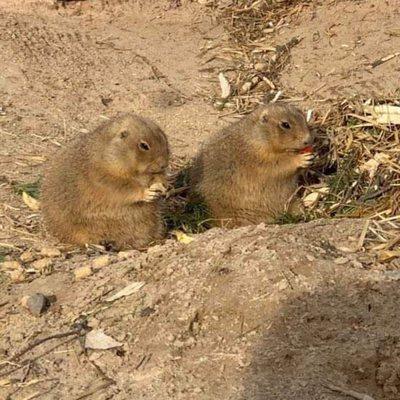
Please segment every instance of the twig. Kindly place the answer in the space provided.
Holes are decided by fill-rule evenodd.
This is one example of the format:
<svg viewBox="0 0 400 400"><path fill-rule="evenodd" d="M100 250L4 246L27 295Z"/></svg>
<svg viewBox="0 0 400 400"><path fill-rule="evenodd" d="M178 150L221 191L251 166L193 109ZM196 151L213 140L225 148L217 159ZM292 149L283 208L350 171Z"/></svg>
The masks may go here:
<svg viewBox="0 0 400 400"><path fill-rule="evenodd" d="M12 369L5 372L0 373L0 378L9 375L14 372L25 366L27 364L39 359L45 355L49 354L57 348L66 345L76 339L74 338L70 338L58 344L47 350L32 358L27 360L25 360L20 364L11 363L7 361L2 362L9 365L15 365L15 368Z"/></svg>
<svg viewBox="0 0 400 400"><path fill-rule="evenodd" d="M323 386L333 391L338 392L351 397L358 400L374 400L371 396L364 394L348 389L344 389L338 386L337 386L330 384L323 385Z"/></svg>
<svg viewBox="0 0 400 400"><path fill-rule="evenodd" d="M77 335L81 332L80 331L75 329L73 330L56 334L50 335L46 337L34 340L34 341L23 348L19 351L17 352L6 361L10 362L16 360L29 351L43 343L50 340L55 339L67 337L73 335Z"/></svg>
<svg viewBox="0 0 400 400"><path fill-rule="evenodd" d="M357 244L357 248L359 251L363 247L367 232L368 232L369 224L370 226L370 222L371 221L367 220L363 228Z"/></svg>
<svg viewBox="0 0 400 400"><path fill-rule="evenodd" d="M111 380L109 380L99 385L76 398L75 400L81 400L86 398L96 393L101 390L108 388L110 386L115 384L115 381Z"/></svg>
<svg viewBox="0 0 400 400"><path fill-rule="evenodd" d="M398 52L393 54L392 54L374 61L368 66L371 68L376 68L376 67L381 65L386 62L400 55L400 52Z"/></svg>

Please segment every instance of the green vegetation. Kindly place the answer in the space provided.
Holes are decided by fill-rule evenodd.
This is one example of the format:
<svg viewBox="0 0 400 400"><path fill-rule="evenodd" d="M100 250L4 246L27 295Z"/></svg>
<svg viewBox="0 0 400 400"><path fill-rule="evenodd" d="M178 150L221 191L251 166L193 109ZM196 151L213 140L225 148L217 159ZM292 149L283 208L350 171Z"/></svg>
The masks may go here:
<svg viewBox="0 0 400 400"><path fill-rule="evenodd" d="M30 196L36 199L38 199L40 194L40 190L41 180L40 178L36 180L36 181L28 183L22 182L14 182L12 183L12 187L15 193L21 196L23 192L25 192Z"/></svg>

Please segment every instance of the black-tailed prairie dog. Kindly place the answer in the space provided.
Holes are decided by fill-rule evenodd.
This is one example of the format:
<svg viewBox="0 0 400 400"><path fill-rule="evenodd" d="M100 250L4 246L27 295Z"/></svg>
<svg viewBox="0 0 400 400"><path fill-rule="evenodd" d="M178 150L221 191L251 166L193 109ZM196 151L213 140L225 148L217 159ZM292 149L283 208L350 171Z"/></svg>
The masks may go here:
<svg viewBox="0 0 400 400"><path fill-rule="evenodd" d="M193 189L205 202L216 225L230 227L253 224L274 222L279 215L294 208L290 203L298 187L297 179L300 171L311 164L314 156L311 148L312 137L303 114L296 107L284 104L270 104L261 106L250 114L211 137L203 146L194 161L190 176Z"/></svg>
<svg viewBox="0 0 400 400"><path fill-rule="evenodd" d="M167 138L161 129L151 121L131 113L127 113L100 126L91 133L79 135L51 160L44 177L42 189L42 210L47 230L62 242L83 245L89 243L110 242L120 248L142 248L164 236L164 228L158 196L166 187L166 172L170 154Z"/></svg>

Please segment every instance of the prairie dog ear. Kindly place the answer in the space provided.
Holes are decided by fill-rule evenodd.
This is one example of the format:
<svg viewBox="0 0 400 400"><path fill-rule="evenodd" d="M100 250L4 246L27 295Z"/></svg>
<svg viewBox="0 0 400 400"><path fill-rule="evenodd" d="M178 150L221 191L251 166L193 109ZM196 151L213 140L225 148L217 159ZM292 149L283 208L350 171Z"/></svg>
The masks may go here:
<svg viewBox="0 0 400 400"><path fill-rule="evenodd" d="M121 139L124 139L129 136L129 132L126 130L124 130L120 132L120 135Z"/></svg>

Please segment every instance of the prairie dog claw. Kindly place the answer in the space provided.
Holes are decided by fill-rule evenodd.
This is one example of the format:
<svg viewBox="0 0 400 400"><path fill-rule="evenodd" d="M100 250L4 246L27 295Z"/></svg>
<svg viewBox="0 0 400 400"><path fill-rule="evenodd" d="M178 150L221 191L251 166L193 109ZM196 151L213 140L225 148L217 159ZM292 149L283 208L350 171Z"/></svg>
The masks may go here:
<svg viewBox="0 0 400 400"><path fill-rule="evenodd" d="M144 195L144 201L147 202L151 202L155 200L161 195L162 195L166 193L166 189L164 185L160 183L153 183L149 188L145 190Z"/></svg>
<svg viewBox="0 0 400 400"><path fill-rule="evenodd" d="M312 153L304 153L299 156L299 168L306 168L312 165L313 161L314 161L315 155Z"/></svg>

